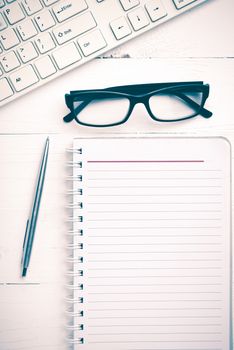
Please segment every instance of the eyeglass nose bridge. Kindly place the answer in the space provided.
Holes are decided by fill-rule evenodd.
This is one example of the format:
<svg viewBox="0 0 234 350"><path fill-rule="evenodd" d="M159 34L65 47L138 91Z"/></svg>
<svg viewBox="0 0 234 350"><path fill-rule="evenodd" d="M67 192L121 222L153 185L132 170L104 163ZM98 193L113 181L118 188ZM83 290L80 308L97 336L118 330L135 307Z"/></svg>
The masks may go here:
<svg viewBox="0 0 234 350"><path fill-rule="evenodd" d="M139 103L141 103L146 104L146 103L148 100L148 96L142 95L138 95L136 96L132 96L131 99L132 104L135 105Z"/></svg>
<svg viewBox="0 0 234 350"><path fill-rule="evenodd" d="M131 105L128 116L130 116L130 115L132 112L134 108L137 104L143 104L145 107L150 117L152 117L151 114L152 114L150 109L149 102L149 97L144 95L145 96L139 95L137 96L132 96L131 99Z"/></svg>

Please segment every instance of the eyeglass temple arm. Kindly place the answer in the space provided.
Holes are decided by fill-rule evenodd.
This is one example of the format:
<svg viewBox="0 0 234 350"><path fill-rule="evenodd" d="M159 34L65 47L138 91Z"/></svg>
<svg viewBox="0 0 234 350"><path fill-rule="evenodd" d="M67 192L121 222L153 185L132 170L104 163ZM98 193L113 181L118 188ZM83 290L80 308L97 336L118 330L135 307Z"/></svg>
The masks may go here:
<svg viewBox="0 0 234 350"><path fill-rule="evenodd" d="M91 101L83 101L75 108L74 109L75 114L77 114L83 110ZM75 117L73 113L71 112L68 114L63 118L64 122L68 122L66 123L73 121L71 120L75 119Z"/></svg>
<svg viewBox="0 0 234 350"><path fill-rule="evenodd" d="M199 109L199 114L204 117L207 118L211 117L212 116L212 112L211 112L203 107L202 107L186 95L185 95L182 93L177 92L179 93L174 92L174 96L175 95L179 97L189 104L192 107Z"/></svg>
<svg viewBox="0 0 234 350"><path fill-rule="evenodd" d="M155 89L161 89L169 87L176 87L194 85L200 85L204 83L201 81L194 81L190 82L176 82L170 83L172 82L164 83L156 83L142 84L128 85L112 87L102 89L108 91L128 93L130 92L136 94L145 94L150 92L154 90Z"/></svg>

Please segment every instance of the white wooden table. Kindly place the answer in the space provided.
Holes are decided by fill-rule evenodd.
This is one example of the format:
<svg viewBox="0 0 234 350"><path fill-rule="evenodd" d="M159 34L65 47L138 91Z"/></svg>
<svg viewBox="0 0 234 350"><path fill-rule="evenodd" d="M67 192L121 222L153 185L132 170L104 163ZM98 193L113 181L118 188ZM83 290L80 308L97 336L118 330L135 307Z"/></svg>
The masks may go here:
<svg viewBox="0 0 234 350"><path fill-rule="evenodd" d="M210 0L205 4L110 52L105 55L108 59L97 59L0 109L0 196L1 200L0 207L0 350L59 350L66 349L66 334L64 325L66 321L65 303L66 265L66 217L68 213L65 208L68 170L65 165L67 158L65 150L72 145L72 137L114 134L152 134L156 136L171 135L217 135L227 137L234 146L234 0ZM211 119L198 118L181 123L162 125L151 120L141 105L137 106L128 123L110 129L100 130L78 126L74 123L65 124L61 118L68 112L64 100L64 93L76 89L103 87L126 84L172 81L190 81L202 80L210 84L210 94L206 106L214 113ZM25 279L20 278L20 263L25 226L31 203L37 171L45 138L50 135L50 154L39 219L29 271Z"/></svg>

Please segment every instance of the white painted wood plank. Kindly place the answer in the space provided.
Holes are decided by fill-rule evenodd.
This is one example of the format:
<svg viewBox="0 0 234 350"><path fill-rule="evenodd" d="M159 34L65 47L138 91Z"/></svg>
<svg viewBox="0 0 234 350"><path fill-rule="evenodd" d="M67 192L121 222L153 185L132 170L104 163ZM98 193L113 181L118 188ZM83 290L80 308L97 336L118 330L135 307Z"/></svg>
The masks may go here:
<svg viewBox="0 0 234 350"><path fill-rule="evenodd" d="M0 207L0 221L1 225L0 250L0 349L18 350L37 349L66 350L66 334L65 325L67 321L66 316L65 288L66 278L65 274L67 253L66 248L66 212L65 208L66 198L66 149L67 142L63 142L62 138L55 140L51 135L49 158L39 214L29 269L26 277L22 279L20 265L25 227L31 204L42 151L46 136L42 135L0 135L0 163L1 169L0 196L1 200Z"/></svg>

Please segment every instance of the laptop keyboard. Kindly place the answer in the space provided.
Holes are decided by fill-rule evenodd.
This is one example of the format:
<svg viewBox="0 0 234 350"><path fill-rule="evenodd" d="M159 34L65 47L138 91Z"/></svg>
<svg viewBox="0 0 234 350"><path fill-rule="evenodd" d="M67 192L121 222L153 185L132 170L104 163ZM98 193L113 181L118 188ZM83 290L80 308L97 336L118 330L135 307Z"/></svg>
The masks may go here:
<svg viewBox="0 0 234 350"><path fill-rule="evenodd" d="M100 55L180 14L207 0L59 0L0 0L0 106L1 106L28 92Z"/></svg>

